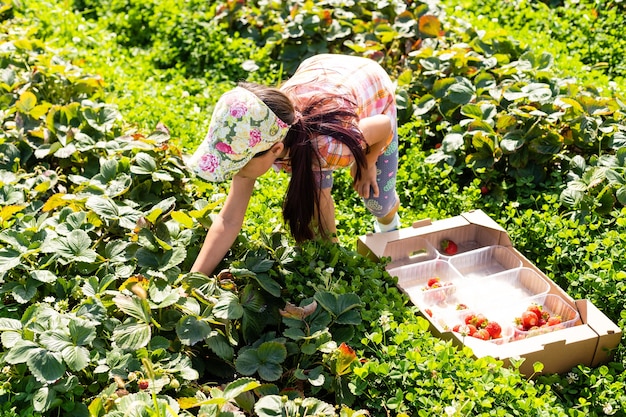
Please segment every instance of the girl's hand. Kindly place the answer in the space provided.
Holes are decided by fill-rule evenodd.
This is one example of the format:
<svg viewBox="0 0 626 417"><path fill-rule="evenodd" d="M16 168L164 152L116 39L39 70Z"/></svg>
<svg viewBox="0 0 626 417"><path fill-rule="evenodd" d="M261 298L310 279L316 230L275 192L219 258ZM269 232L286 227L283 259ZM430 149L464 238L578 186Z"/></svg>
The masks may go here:
<svg viewBox="0 0 626 417"><path fill-rule="evenodd" d="M376 183L377 168L375 163L369 163L367 169L361 170L361 178L353 184L353 187L360 197L364 198L377 197L379 196L379 190L377 182ZM354 163L351 168L351 172L353 179L356 172L356 166Z"/></svg>

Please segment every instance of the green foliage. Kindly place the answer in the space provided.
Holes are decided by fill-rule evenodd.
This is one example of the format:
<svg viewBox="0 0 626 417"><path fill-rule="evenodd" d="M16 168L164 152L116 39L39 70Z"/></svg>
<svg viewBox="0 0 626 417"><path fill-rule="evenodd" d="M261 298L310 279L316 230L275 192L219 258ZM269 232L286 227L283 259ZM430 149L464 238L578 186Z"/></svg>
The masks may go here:
<svg viewBox="0 0 626 417"><path fill-rule="evenodd" d="M581 80L583 85L602 85L608 90L615 88L619 91L625 91L622 85L625 69L621 58L626 44L620 33L624 22L624 4L619 1L536 1L518 0L501 2L492 0L446 2L448 12L461 19L470 21L472 25L490 30L505 31L533 49L548 52L555 56L558 71ZM488 16L484 11L489 10Z"/></svg>
<svg viewBox="0 0 626 417"><path fill-rule="evenodd" d="M433 337L381 263L370 262L350 250L356 235L369 231L368 217L350 186L349 175L337 175L335 188L341 245L313 241L295 247L278 221L287 176L271 173L260 180L244 229L215 276L187 273L214 212L220 209L227 186L194 183L175 141L194 145L211 103L240 77L274 84L290 73L303 57L322 51L358 53L378 60L398 79L401 123L399 187L404 225L423 217L440 218L481 207L506 227L517 247L575 298L589 298L623 328L624 231L622 110L619 101L555 75L551 56L532 52L507 34L482 33L466 26L444 28L437 4L414 2L143 2L77 0L73 3L24 2L27 7L3 7L4 34L0 39L1 84L0 243L1 412L8 416L58 415L79 416L127 415L297 416L310 411L324 416L519 415L600 415L624 411L623 347L618 348L614 362L594 369L581 366L564 375L544 375L530 382L496 360L472 358L470 352ZM25 15L38 24L32 27L14 18ZM427 163L443 155L448 164ZM87 75L81 65L104 77Z"/></svg>

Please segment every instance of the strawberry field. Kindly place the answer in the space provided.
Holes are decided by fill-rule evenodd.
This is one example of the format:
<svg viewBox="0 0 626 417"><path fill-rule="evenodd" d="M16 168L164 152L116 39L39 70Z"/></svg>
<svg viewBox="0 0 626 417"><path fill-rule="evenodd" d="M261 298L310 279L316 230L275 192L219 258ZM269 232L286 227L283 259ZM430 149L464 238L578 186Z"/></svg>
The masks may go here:
<svg viewBox="0 0 626 417"><path fill-rule="evenodd" d="M271 171L259 179L242 232L213 277L189 272L212 219L224 202L229 184L207 184L192 177L183 160L205 136L213 103L241 79L275 85L288 78L303 58L322 52L353 54L377 60L398 83L400 151L399 190L403 226L425 218L436 220L481 208L507 231L515 247L574 298L588 299L623 330L626 326L626 131L621 31L626 10L621 1L494 2L385 0L262 1L242 0L0 0L0 297L0 416L344 416L601 416L626 414L626 352L620 343L608 364L592 368L580 365L561 375L545 374L542 363L533 364L534 375L521 375L519 361L507 367L493 358L474 359L471 352L437 338L382 263L365 259L356 252L357 237L372 231L372 221L352 189L347 171L334 179L339 244L314 241L296 246L281 222L281 204L289 177Z"/></svg>

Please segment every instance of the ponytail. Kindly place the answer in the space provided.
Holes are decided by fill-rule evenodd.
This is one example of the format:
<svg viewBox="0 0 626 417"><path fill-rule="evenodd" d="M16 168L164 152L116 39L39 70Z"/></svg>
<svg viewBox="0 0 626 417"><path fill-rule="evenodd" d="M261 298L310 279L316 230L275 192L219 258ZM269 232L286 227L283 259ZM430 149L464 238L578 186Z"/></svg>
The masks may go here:
<svg viewBox="0 0 626 417"><path fill-rule="evenodd" d="M339 97L326 97L321 99L312 101L305 106L283 141L288 150L291 162L292 174L283 206L283 217L296 241L300 242L315 238L315 233L311 227L316 207L320 207L320 196L321 170L313 170L314 166L321 167L320 155L311 140L318 136L330 136L348 146L356 161L356 170L355 181L362 176L362 168L366 165L365 154L361 145L364 141L362 134L355 124L357 116L353 110L346 110L345 98ZM321 228L321 214L319 210L317 220L319 232L323 238L327 238L326 231Z"/></svg>

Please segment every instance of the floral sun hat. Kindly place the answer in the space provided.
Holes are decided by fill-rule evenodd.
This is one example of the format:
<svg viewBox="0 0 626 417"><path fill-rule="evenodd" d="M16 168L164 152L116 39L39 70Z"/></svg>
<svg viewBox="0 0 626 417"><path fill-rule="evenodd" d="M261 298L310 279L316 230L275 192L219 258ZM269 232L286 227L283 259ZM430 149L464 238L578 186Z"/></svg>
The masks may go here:
<svg viewBox="0 0 626 417"><path fill-rule="evenodd" d="M290 126L277 117L269 107L253 93L243 87L237 87L222 95L216 104L212 116L207 136L187 162L188 166L201 178L213 182L225 181L248 163L253 156L268 149L274 144L282 140L289 130Z"/></svg>

